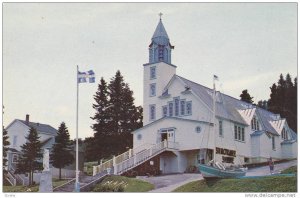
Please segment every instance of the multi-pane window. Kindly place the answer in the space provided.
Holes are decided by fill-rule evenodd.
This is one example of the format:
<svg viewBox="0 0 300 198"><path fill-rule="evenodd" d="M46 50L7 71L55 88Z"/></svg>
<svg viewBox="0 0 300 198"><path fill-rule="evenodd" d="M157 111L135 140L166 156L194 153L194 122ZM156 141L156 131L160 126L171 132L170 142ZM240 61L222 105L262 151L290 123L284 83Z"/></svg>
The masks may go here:
<svg viewBox="0 0 300 198"><path fill-rule="evenodd" d="M159 61L163 60L164 54L164 50L163 46L160 46L159 49Z"/></svg>
<svg viewBox="0 0 300 198"><path fill-rule="evenodd" d="M154 104L152 105L150 105L150 120L155 120L155 114L156 108Z"/></svg>
<svg viewBox="0 0 300 198"><path fill-rule="evenodd" d="M154 66L152 67L150 67L150 79L155 79L156 77L156 67Z"/></svg>
<svg viewBox="0 0 300 198"><path fill-rule="evenodd" d="M252 130L261 130L259 128L259 124L258 119L254 116L252 120L251 121L251 126Z"/></svg>
<svg viewBox="0 0 300 198"><path fill-rule="evenodd" d="M234 128L234 138L235 140L244 142L245 140L245 128L237 125L235 125Z"/></svg>
<svg viewBox="0 0 300 198"><path fill-rule="evenodd" d="M170 102L169 105L169 116L172 117L173 115L173 102Z"/></svg>
<svg viewBox="0 0 300 198"><path fill-rule="evenodd" d="M190 101L188 102L186 102L186 114L188 115L192 115L192 102Z"/></svg>
<svg viewBox="0 0 300 198"><path fill-rule="evenodd" d="M185 115L185 107L186 103L185 105L185 100L181 100L180 103L180 113L182 116Z"/></svg>
<svg viewBox="0 0 300 198"><path fill-rule="evenodd" d="M162 107L163 117L166 117L168 112L168 107L166 106L164 106Z"/></svg>
<svg viewBox="0 0 300 198"><path fill-rule="evenodd" d="M219 136L223 136L223 124L222 120L219 120Z"/></svg>
<svg viewBox="0 0 300 198"><path fill-rule="evenodd" d="M276 137L272 136L272 149L275 150L276 148L275 142L275 138Z"/></svg>
<svg viewBox="0 0 300 198"><path fill-rule="evenodd" d="M174 100L175 108L175 116L179 116L179 98L175 98Z"/></svg>
<svg viewBox="0 0 300 198"><path fill-rule="evenodd" d="M152 83L151 85L150 83L150 96L155 96L156 94L156 83Z"/></svg>

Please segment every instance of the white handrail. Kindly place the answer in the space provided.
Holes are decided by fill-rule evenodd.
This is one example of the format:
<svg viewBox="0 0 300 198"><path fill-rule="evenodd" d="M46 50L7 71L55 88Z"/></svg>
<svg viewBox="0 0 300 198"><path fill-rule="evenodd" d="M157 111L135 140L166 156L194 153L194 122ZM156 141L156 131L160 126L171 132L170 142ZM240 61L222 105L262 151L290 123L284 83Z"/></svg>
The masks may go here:
<svg viewBox="0 0 300 198"><path fill-rule="evenodd" d="M117 156L112 159L105 162L99 165L95 166L93 166L93 176L102 172L108 168L113 168L114 166L115 172L115 173L120 174L127 171L127 170L140 164L144 162L155 155L159 154L160 153L164 150L168 148L171 149L179 149L179 143L175 142L169 142L165 140L156 144L146 144L149 146L147 147L143 145L130 150L123 153Z"/></svg>

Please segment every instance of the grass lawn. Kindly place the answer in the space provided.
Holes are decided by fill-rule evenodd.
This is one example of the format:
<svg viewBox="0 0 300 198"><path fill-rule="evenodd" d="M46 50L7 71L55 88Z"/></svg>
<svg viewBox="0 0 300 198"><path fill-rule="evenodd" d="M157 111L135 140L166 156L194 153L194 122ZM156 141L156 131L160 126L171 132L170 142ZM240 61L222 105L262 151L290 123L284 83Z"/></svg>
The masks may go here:
<svg viewBox="0 0 300 198"><path fill-rule="evenodd" d="M34 185L30 187L24 186L3 186L3 192L38 192L39 188L39 185ZM69 181L70 180L63 180L53 179L52 182L53 188L54 188L63 184Z"/></svg>
<svg viewBox="0 0 300 198"><path fill-rule="evenodd" d="M146 192L150 190L154 189L154 185L144 181L133 178L131 178L120 176L108 176L100 183L96 185L92 191L95 192Z"/></svg>
<svg viewBox="0 0 300 198"><path fill-rule="evenodd" d="M267 177L252 179L254 178L236 179L221 179L213 181L209 181L203 180L192 182L182 186L174 190L174 192L297 192L297 177L272 176L274 177Z"/></svg>
<svg viewBox="0 0 300 198"><path fill-rule="evenodd" d="M297 174L297 166L293 166L289 168L284 170L284 171L281 172L281 174L293 174L291 173Z"/></svg>

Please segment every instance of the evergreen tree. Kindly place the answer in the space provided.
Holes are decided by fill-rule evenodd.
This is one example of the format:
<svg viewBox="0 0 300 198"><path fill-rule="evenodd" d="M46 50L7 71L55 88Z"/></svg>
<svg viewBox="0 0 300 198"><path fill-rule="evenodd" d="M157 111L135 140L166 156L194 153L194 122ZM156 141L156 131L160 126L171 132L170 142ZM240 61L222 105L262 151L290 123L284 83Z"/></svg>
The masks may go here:
<svg viewBox="0 0 300 198"><path fill-rule="evenodd" d="M16 173L29 173L29 185L33 185L33 171L36 170L42 170L42 165L40 161L42 157L41 144L39 140L40 137L38 135L36 129L32 127L29 132L28 136L26 138L26 143L21 146L21 154L19 159L18 160L17 164Z"/></svg>
<svg viewBox="0 0 300 198"><path fill-rule="evenodd" d="M73 154L72 153L70 137L68 130L64 122L62 122L58 130L57 136L55 138L55 142L53 146L52 153L51 151L50 158L51 162L54 167L59 168L59 178L61 181L61 169L66 166L71 164L74 160Z"/></svg>
<svg viewBox="0 0 300 198"><path fill-rule="evenodd" d="M97 122L90 127L95 131L93 139L87 139L86 144L86 154L88 159L89 157L89 160L97 160L99 164L101 158L106 157L108 157L107 154L112 149L110 144L108 144L107 140L109 140L110 131L109 130L108 126L108 122L111 121L111 117L108 110L108 109L113 106L109 103L108 99L108 95L109 95L106 81L102 78L101 77L100 83L98 86L98 90L94 96L95 104L93 104L93 107L96 111L95 116L90 118Z"/></svg>
<svg viewBox="0 0 300 198"><path fill-rule="evenodd" d="M240 100L244 101L251 104L253 103L253 97L249 96L251 95L249 94L247 89L243 90L241 95L240 96L241 99Z"/></svg>
<svg viewBox="0 0 300 198"><path fill-rule="evenodd" d="M111 157L111 155L116 155L123 152L132 146L132 136L131 132L142 126L142 107L135 107L134 102L133 93L130 89L128 84L124 82L124 78L118 70L107 86L103 78L102 78L97 91L94 97L96 103L92 105L96 112L95 116L91 118L96 122L92 125L92 129L95 131L93 139L86 139L86 158L99 161L103 158Z"/></svg>
<svg viewBox="0 0 300 198"><path fill-rule="evenodd" d="M8 147L10 144L10 142L8 140L9 138L7 134L8 134L5 128L3 126L3 176L5 172L6 172L5 167L7 167L7 155Z"/></svg>
<svg viewBox="0 0 300 198"><path fill-rule="evenodd" d="M124 82L123 76L121 74L118 70L115 75L111 80L109 84L108 88L110 95L110 103L114 107L108 109L112 117L112 121L110 123L110 128L111 132L113 132L111 145L114 145L114 153L117 154L123 152L130 147L132 147L132 136L131 132L138 128L136 128L137 117L139 117L137 107L135 107L134 102L133 93L130 89L128 84Z"/></svg>
<svg viewBox="0 0 300 198"><path fill-rule="evenodd" d="M297 78L294 79L294 84L293 84L291 76L287 73L285 80L282 74L281 73L277 84L273 84L271 88L270 86L271 91L270 98L268 102L268 107L270 111L280 114L282 117L286 118L289 125L294 131L297 131Z"/></svg>

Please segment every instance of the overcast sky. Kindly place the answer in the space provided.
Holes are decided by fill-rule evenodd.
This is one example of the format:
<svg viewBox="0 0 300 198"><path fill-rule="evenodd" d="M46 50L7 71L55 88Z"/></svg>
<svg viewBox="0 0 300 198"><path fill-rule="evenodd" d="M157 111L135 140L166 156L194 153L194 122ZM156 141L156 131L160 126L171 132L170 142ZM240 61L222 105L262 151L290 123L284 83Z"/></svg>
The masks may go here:
<svg viewBox="0 0 300 198"><path fill-rule="evenodd" d="M247 89L255 101L269 98L271 85L279 79L280 73L286 74L290 73L293 79L297 74L297 3L291 3L110 3L3 3L3 103L5 107L3 121L4 127L15 119L25 119L25 114L30 114L30 121L49 124L57 129L63 120L68 127L72 138L75 138L76 104L76 64L82 72L92 69L96 72L96 83L103 76L107 82L119 69L134 92L135 101L136 105L142 105L143 77L143 64L148 62L148 46L159 20L158 12L163 12L162 19L172 45L176 45L172 55L172 63L177 66L177 74L208 87L212 87L212 77L215 73L220 79L218 89L226 94L238 98L243 89ZM80 84L79 111L79 136L83 138L93 134L91 127L92 121L89 117L93 116L95 112L92 107L94 95L97 89L97 83L91 84Z"/></svg>

